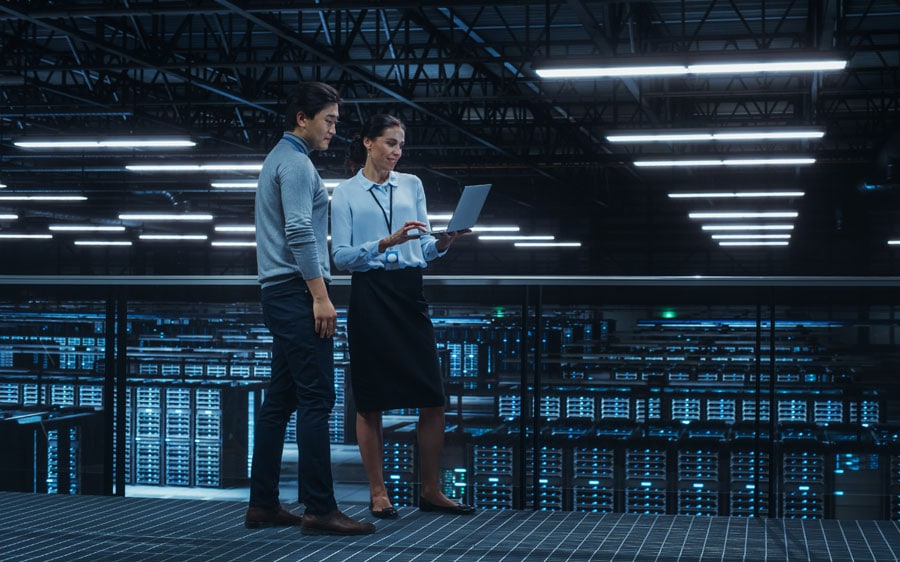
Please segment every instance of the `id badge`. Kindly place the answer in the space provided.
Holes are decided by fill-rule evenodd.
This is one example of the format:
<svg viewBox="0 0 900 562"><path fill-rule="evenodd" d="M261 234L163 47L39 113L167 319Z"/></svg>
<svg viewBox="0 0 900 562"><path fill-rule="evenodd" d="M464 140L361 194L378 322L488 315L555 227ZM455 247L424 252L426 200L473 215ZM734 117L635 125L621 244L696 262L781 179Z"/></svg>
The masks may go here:
<svg viewBox="0 0 900 562"><path fill-rule="evenodd" d="M399 251L391 249L385 252L385 257L386 263L391 265L396 264L399 260Z"/></svg>

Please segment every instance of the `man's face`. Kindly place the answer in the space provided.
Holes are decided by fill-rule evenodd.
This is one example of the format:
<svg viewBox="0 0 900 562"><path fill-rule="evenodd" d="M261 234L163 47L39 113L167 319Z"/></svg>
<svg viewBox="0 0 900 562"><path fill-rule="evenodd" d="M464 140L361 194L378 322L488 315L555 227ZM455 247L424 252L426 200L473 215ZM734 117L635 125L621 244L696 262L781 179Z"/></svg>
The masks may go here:
<svg viewBox="0 0 900 562"><path fill-rule="evenodd" d="M330 144L332 138L336 132L336 124L339 118L339 108L338 104L329 104L317 113L314 117L310 118L302 115L298 115L299 136L305 139L312 149L317 150L327 150Z"/></svg>

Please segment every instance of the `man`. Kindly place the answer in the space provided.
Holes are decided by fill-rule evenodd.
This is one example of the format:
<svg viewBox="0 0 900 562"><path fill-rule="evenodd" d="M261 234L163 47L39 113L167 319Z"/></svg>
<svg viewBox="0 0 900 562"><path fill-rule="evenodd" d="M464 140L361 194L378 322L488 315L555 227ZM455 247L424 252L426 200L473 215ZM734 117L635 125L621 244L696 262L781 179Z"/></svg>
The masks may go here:
<svg viewBox="0 0 900 562"><path fill-rule="evenodd" d="M332 481L328 418L334 404L333 338L338 314L329 298L330 264L327 246L328 196L321 179L307 154L312 150L326 150L334 134L341 100L335 88L319 82L301 83L288 100L286 130L281 140L266 157L259 177L255 203L258 275L262 289L261 300L265 322L273 337L271 380L256 420L249 506L244 523L249 529L264 526L300 526L303 534L359 535L375 532L374 525L350 519L337 508ZM302 519L280 505L278 488L286 425L295 409L298 417L299 478L301 501L307 506Z"/></svg>

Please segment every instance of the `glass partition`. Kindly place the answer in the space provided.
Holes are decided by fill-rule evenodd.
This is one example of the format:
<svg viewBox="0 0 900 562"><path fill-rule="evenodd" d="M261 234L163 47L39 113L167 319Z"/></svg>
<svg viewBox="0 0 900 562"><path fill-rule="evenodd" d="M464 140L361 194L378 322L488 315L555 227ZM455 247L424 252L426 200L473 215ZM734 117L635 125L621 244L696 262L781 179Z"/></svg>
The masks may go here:
<svg viewBox="0 0 900 562"><path fill-rule="evenodd" d="M426 277L441 366L448 395L446 448L442 463L446 492L484 509L533 509L748 517L900 519L900 406L897 373L900 348L895 278L474 278ZM153 494L153 490L220 491L233 498L245 497L255 415L269 372L271 339L263 323L253 278L69 278L3 279L8 295L0 309L0 422L25 432L34 418L75 416L21 465L4 468L32 491L55 493ZM335 460L335 477L344 501L369 501L356 448L344 308L339 308L340 324L335 343L337 401L329 426ZM385 475L396 506L414 505L418 495L415 412L399 410L385 416ZM296 485L296 446L286 446L284 481ZM347 304L347 278L338 278L332 288L338 308ZM77 417L90 412L103 419L92 426ZM291 423L286 442L294 441L296 429Z"/></svg>

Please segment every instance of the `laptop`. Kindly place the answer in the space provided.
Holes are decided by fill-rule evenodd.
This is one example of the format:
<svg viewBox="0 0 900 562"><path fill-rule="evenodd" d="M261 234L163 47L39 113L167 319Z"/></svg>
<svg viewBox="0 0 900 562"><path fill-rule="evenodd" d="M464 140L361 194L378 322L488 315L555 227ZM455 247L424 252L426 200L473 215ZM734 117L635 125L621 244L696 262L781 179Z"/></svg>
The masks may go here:
<svg viewBox="0 0 900 562"><path fill-rule="evenodd" d="M446 228L438 231L431 231L418 234L420 235L434 235L466 230L475 226L487 196L493 184L480 184L465 186L451 218ZM417 236L411 233L412 238Z"/></svg>

